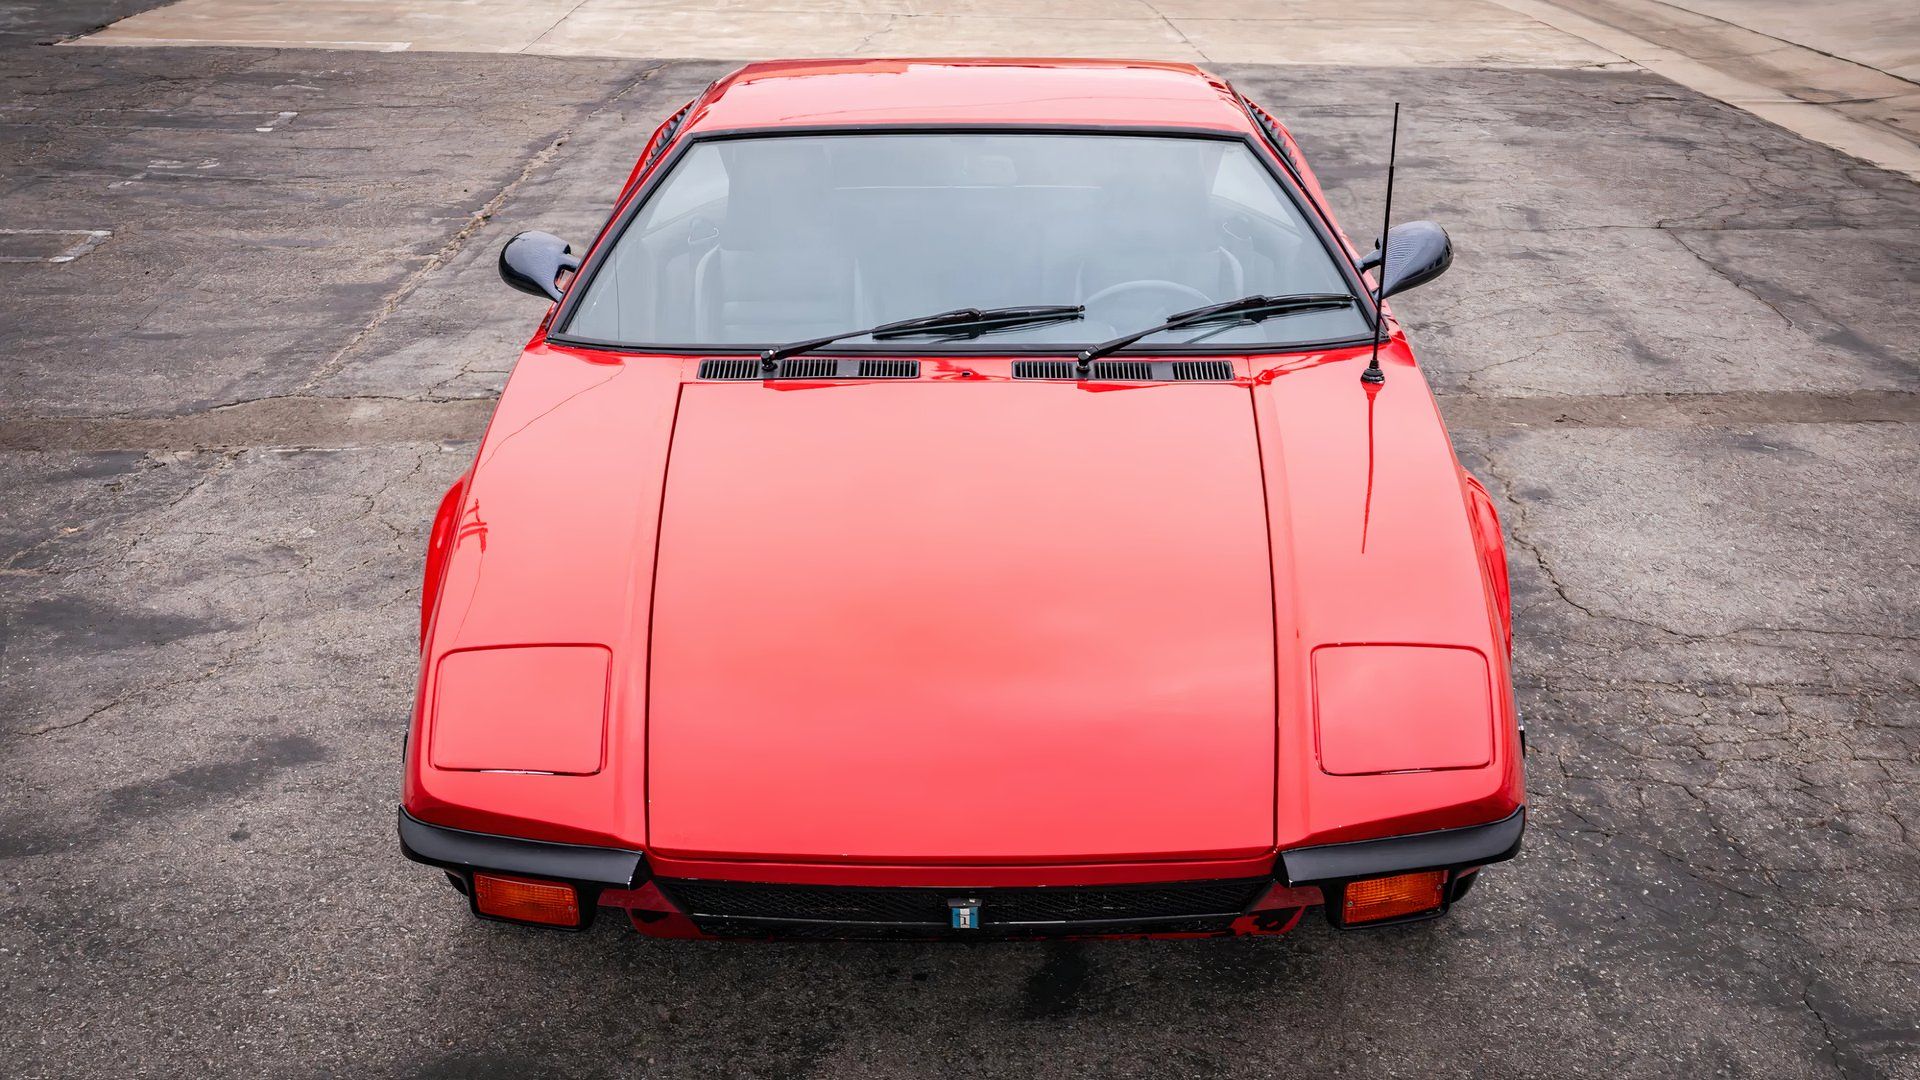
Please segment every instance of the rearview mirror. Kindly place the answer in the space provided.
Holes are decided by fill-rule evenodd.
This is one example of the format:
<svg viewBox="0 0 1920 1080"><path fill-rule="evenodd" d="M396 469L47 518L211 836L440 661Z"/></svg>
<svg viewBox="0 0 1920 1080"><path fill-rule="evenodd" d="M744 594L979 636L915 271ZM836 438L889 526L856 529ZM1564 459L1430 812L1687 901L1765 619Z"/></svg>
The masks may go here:
<svg viewBox="0 0 1920 1080"><path fill-rule="evenodd" d="M563 293L557 281L561 271L578 270L582 260L564 240L552 234L536 231L518 233L502 248L499 259L499 273L506 283L517 290L556 301L561 300Z"/></svg>
<svg viewBox="0 0 1920 1080"><path fill-rule="evenodd" d="M1388 233L1386 247L1390 259L1384 271L1380 299L1414 288L1440 276L1451 265L1452 253L1450 240L1443 227L1431 221L1416 221L1393 227ZM1376 247L1359 261L1357 267L1362 273L1380 266L1382 253L1377 240Z"/></svg>

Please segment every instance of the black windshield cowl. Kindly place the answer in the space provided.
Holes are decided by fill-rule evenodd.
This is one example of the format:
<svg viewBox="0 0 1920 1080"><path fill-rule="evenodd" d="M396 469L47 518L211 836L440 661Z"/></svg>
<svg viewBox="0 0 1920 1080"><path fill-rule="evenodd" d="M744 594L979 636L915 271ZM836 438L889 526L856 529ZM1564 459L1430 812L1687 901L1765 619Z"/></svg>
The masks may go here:
<svg viewBox="0 0 1920 1080"><path fill-rule="evenodd" d="M1254 295L1195 308L1173 314L1161 323L1091 346L1079 353L1077 363L1080 370L1085 372L1095 360L1126 348L1156 333L1219 321L1259 322L1269 318L1302 312L1350 306L1356 301L1351 295L1334 293L1304 293L1281 296Z"/></svg>
<svg viewBox="0 0 1920 1080"><path fill-rule="evenodd" d="M973 337L993 331L1083 318L1085 308L1081 305L1030 305L987 309L961 308L915 318L891 322L874 327L791 343L767 349L761 353L762 367L771 370L781 360L853 338L866 337L881 340L920 335L945 334Z"/></svg>

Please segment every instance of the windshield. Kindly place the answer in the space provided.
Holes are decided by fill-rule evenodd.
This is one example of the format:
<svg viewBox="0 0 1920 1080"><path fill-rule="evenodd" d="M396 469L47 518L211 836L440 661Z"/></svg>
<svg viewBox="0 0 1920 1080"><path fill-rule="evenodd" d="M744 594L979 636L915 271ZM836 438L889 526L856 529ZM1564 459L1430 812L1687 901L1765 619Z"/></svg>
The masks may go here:
<svg viewBox="0 0 1920 1080"><path fill-rule="evenodd" d="M764 347L964 307L1084 303L1085 319L1010 328L972 339L931 337L881 343L893 350L956 345L982 350L1013 346L1080 347L1151 326L1175 312L1251 294L1351 293L1321 241L1252 152L1238 140L1089 134L928 134L757 137L696 143L658 184L589 282L564 331L572 338L626 345ZM1360 306L1297 313L1253 323L1212 324L1150 335L1145 346L1270 346L1364 338L1370 331ZM848 345L875 345L858 335Z"/></svg>

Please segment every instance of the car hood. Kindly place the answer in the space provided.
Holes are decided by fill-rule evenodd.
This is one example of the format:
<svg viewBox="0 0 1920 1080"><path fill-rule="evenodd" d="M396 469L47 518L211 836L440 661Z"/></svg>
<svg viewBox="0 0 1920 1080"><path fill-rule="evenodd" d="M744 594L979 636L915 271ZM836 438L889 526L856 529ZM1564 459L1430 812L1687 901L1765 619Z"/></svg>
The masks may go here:
<svg viewBox="0 0 1920 1080"><path fill-rule="evenodd" d="M1276 700L1272 545L1250 394L1244 385L1097 386L950 380L863 384L693 383L683 387L674 423L659 528L652 587L645 775L649 847L663 854L717 858L967 864L1233 857L1269 851L1275 842Z"/></svg>

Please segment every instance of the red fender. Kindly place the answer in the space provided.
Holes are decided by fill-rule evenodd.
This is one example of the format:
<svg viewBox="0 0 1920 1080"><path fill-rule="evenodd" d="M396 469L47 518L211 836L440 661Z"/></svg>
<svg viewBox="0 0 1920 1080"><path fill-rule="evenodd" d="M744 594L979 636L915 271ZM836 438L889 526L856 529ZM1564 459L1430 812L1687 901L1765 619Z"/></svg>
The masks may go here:
<svg viewBox="0 0 1920 1080"><path fill-rule="evenodd" d="M471 469L446 490L436 512L430 533L425 563L420 614L420 641L423 648L446 564L446 557L451 545L464 496L471 474Z"/></svg>
<svg viewBox="0 0 1920 1080"><path fill-rule="evenodd" d="M1510 656L1512 649L1512 626L1508 570L1502 532L1497 512L1492 498L1478 479L1463 469L1461 473L1468 497L1469 519L1486 578L1492 593L1492 603Z"/></svg>

